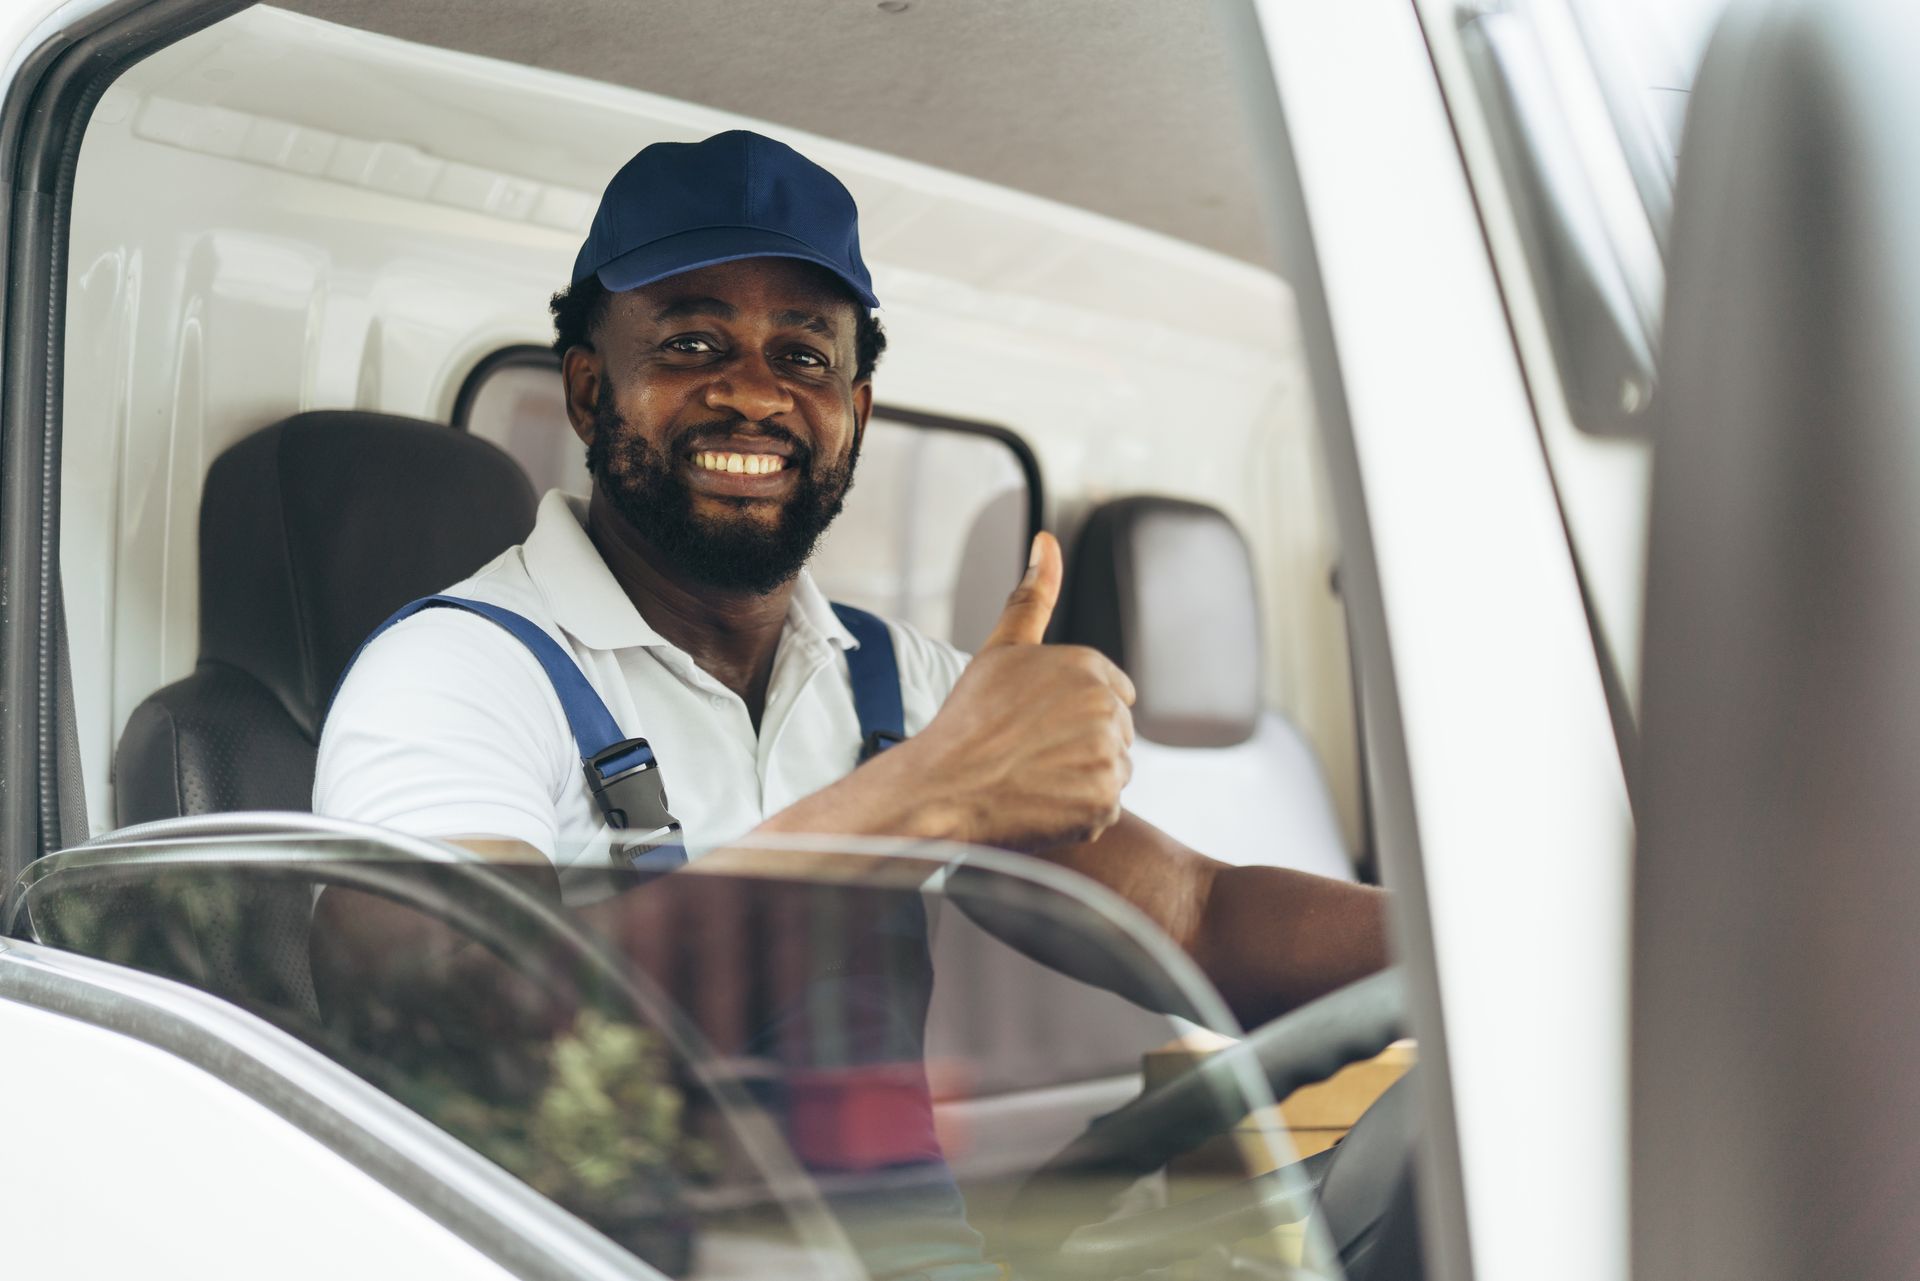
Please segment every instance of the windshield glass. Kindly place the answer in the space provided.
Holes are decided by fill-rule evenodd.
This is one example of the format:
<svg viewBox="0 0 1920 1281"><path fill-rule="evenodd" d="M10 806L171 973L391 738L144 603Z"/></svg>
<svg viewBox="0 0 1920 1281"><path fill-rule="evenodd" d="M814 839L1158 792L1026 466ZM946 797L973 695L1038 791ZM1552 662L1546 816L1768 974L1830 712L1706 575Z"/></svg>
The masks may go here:
<svg viewBox="0 0 1920 1281"><path fill-rule="evenodd" d="M12 897L5 925L38 941L177 979L246 1008L345 1066L667 1275L692 1277L1126 1275L1207 1254L1237 1275L1338 1275L1307 1246L1292 1147L1252 1064L1214 1079L1197 1107L1102 1146L1100 1118L1184 1071L1238 1030L1190 961L1120 900L1072 874L997 851L847 842L741 843L664 874L614 868L569 876L558 901L546 867L488 865L445 845L384 839L371 829L301 834L190 820L121 834L38 862ZM1158 1219L1206 1196L1241 1198L1176 1222Z"/></svg>

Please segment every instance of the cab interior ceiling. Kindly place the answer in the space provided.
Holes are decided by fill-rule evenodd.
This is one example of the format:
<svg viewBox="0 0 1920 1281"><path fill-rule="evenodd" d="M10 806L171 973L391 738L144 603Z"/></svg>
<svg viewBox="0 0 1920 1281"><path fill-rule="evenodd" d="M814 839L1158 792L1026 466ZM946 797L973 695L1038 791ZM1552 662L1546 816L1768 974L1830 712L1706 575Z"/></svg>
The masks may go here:
<svg viewBox="0 0 1920 1281"><path fill-rule="evenodd" d="M799 129L1073 205L1264 266L1272 260L1254 179L1259 170L1229 58L1209 0L909 0L898 12L869 0L731 0L725 7L646 4L637 0L426 0L290 0L283 8L354 28L633 88Z"/></svg>

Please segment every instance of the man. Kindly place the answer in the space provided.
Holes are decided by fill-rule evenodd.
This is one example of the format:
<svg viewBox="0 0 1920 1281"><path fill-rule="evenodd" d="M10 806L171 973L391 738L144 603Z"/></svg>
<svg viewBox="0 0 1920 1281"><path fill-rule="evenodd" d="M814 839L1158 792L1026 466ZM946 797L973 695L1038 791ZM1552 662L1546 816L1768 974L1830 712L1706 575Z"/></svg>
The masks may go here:
<svg viewBox="0 0 1920 1281"><path fill-rule="evenodd" d="M1132 735L1128 677L1094 650L1041 644L1061 583L1060 549L1043 533L995 631L972 660L900 624L889 624L907 738L863 763L851 671L860 644L803 569L851 484L873 399L872 369L884 347L850 194L830 175L781 143L738 130L695 144L658 144L641 151L610 183L556 311L568 418L587 449L595 488L585 504L547 494L531 537L449 593L514 611L561 645L625 733L649 740L693 857L749 832L937 838L1023 851L1098 879L1135 904L1192 954L1245 1023L1254 1024L1385 964L1383 902L1379 892L1294 871L1218 864L1119 809ZM490 857L568 866L606 856L598 813L555 681L523 642L483 616L436 608L405 619L371 641L341 686L320 744L314 810L461 842Z"/></svg>

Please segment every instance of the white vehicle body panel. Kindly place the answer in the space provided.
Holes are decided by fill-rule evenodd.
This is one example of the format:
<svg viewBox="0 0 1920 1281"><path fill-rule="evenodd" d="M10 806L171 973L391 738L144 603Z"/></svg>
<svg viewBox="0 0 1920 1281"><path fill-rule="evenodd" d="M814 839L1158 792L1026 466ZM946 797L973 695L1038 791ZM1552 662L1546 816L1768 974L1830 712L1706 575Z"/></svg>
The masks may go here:
<svg viewBox="0 0 1920 1281"><path fill-rule="evenodd" d="M1475 1277L1482 1281L1536 1281L1548 1259L1558 1281L1617 1281L1625 1272L1626 916L1631 816L1582 600L1538 433L1452 131L1413 6L1398 0L1352 0L1339 6L1269 0L1260 10L1308 210L1343 379L1405 741L1438 976ZM1392 880L1395 850L1382 851Z"/></svg>
<svg viewBox="0 0 1920 1281"><path fill-rule="evenodd" d="M0 1163L0 1204L4 1204L9 1268L22 1277L231 1279L253 1281L262 1276L329 1281L379 1270L380 1275L483 1279L511 1275L348 1160L223 1081L149 1044L47 1011L0 1000L0 1044L9 1048L0 1069L0 1088L10 1100L9 1137L30 1159Z"/></svg>
<svg viewBox="0 0 1920 1281"><path fill-rule="evenodd" d="M1476 1278L1617 1281L1625 1275L1626 895L1631 816L1560 505L1514 345L1539 342L1504 311L1457 141L1412 0L1263 0L1260 6L1331 312L1419 827L1419 864L1386 870L1423 877L1450 1063L1428 1088L1451 1090ZM139 699L191 668L196 644L195 515L206 464L243 434L294 410L341 405L443 418L471 364L501 345L546 341L545 295L564 280L597 184L641 142L756 123L620 89L362 35L260 9L143 64L104 97L80 165L71 250L62 559L93 828L112 826L107 765L120 728ZM851 185L875 231L867 246L895 346L883 370L886 400L1014 427L1040 454L1062 515L1111 494L1146 489L1220 504L1247 532L1267 594L1270 700L1308 731L1352 829L1359 794L1341 604L1325 587L1335 544L1290 290L1272 274L1101 218L824 139L794 138ZM233 1275L344 1275L346 1256L392 1258L394 1275L498 1275L498 1269L329 1150L210 1076L150 1046L0 1002L0 1040L37 1100L25 1119L32 1186L81 1186L152 1227L91 1239L79 1264L55 1218L26 1256L52 1275L150 1273L177 1239L197 1276L224 1275L202 1213L278 1227L234 1229ZM1636 561L1642 462L1548 424L1554 456L1607 452L1566 512L1620 548L1598 590L1624 602ZM362 119L405 121L406 136L358 135L260 110L276 77L307 85L317 106L358 96ZM38 4L0 18L15 44L63 12ZM356 1214L352 1238L314 1231L317 1204ZM166 1174L124 1155L130 1134L167 1158ZM120 212L140 205L139 239L88 212ZM571 152L551 140L582 119L601 128Z"/></svg>
<svg viewBox="0 0 1920 1281"><path fill-rule="evenodd" d="M1456 138L1474 181L1473 193L1490 250L1498 264L1512 335L1522 357L1536 417L1553 472L1553 481L1603 639L1618 665L1622 693L1637 710L1648 510L1653 448L1646 438L1594 436L1578 427L1569 409L1514 211L1460 41L1457 7L1448 0L1422 0L1421 10L1435 69L1441 77ZM1529 6L1528 16L1540 34L1556 101L1565 114L1581 170L1626 269L1637 274L1657 296L1664 274L1658 249L1586 56L1565 10L1554 0Z"/></svg>
<svg viewBox="0 0 1920 1281"><path fill-rule="evenodd" d="M187 1275L244 1276L291 1268L273 1250L305 1249L329 1266L305 1275L457 1276L517 1276L642 1281L656 1272L490 1161L322 1053L234 1005L190 987L113 964L25 942L0 940L0 1089L33 1105L17 1110L25 1157L0 1171L0 1196L13 1219L30 1223L46 1259L72 1258L44 1275L123 1277L99 1224L181 1219L150 1241L232 1232L231 1267L222 1241L206 1240ZM812 1275L841 1276L845 1252L834 1228L809 1218ZM766 1259L729 1241L706 1262L710 1275L752 1274ZM330 1232L324 1252L309 1239ZM81 1239L61 1241L63 1227Z"/></svg>

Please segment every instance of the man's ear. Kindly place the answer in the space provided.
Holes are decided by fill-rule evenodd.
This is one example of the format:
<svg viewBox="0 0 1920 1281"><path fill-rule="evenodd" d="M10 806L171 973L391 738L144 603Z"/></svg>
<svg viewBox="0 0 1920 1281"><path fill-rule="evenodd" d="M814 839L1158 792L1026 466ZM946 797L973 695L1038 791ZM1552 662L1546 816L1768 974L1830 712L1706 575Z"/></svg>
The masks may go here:
<svg viewBox="0 0 1920 1281"><path fill-rule="evenodd" d="M591 444L595 425L598 400L603 391L604 371L600 355L590 347L577 345L568 349L562 358L562 378L566 410L571 426L583 444Z"/></svg>
<svg viewBox="0 0 1920 1281"><path fill-rule="evenodd" d="M854 409L856 420L856 447L864 443L864 431L873 407L873 392L871 380L854 385Z"/></svg>

